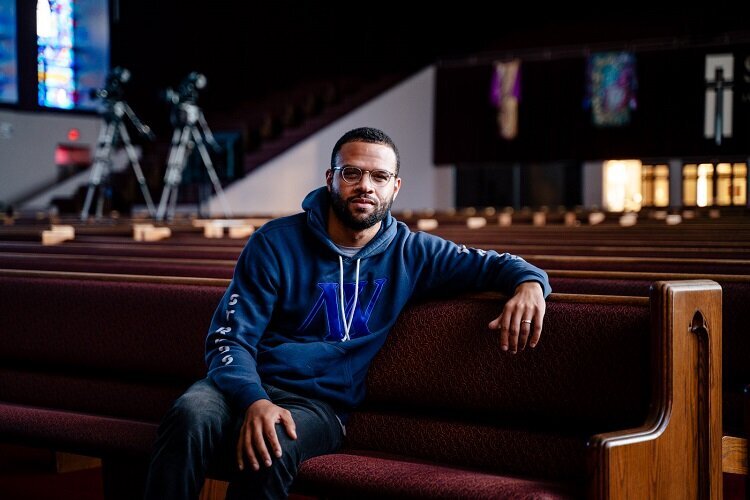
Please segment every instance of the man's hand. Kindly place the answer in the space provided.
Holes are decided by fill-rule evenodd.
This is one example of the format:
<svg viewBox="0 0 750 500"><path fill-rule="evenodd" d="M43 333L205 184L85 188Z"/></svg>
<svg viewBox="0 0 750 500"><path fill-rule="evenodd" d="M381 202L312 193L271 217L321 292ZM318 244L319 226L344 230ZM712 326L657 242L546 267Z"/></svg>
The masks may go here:
<svg viewBox="0 0 750 500"><path fill-rule="evenodd" d="M275 427L277 423L282 423L285 430L292 440L297 440L296 427L290 412L266 399L260 399L251 404L246 411L237 446L237 457L239 469L243 471L246 457L255 471L260 470L259 462L270 468L272 461L266 442L267 441L270 445L274 454L277 458L282 456L282 450L277 436Z"/></svg>
<svg viewBox="0 0 750 500"><path fill-rule="evenodd" d="M541 285L533 281L521 283L517 288L513 296L506 303L500 316L489 323L489 329L500 329L501 333L500 337L501 349L505 351L509 350L513 353L524 349L527 343L531 348L535 347L540 338L546 306Z"/></svg>

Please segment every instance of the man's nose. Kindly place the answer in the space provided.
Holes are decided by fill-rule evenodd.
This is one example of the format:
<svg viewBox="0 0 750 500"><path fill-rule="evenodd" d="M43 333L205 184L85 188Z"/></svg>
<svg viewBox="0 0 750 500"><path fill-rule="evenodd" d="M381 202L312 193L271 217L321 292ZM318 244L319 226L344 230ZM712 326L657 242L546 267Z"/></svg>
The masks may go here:
<svg viewBox="0 0 750 500"><path fill-rule="evenodd" d="M374 185L370 173L367 171L363 171L361 176L356 186L365 189L369 192L370 191L374 191Z"/></svg>

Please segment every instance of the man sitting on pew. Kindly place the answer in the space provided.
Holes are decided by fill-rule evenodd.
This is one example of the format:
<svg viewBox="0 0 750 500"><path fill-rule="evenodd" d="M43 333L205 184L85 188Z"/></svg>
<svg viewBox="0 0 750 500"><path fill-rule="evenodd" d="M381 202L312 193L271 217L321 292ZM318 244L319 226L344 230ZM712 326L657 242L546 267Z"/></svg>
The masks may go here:
<svg viewBox="0 0 750 500"><path fill-rule="evenodd" d="M500 331L500 348L513 353L540 342L546 297L551 292L546 272L513 255L468 248L429 234L413 232L392 217L389 210L401 187L399 152L390 137L374 128L357 128L342 135L333 148L325 186L313 191L303 200L303 213L270 221L251 236L237 262L234 276L213 316L206 342L207 378L197 382L178 399L161 423L150 466L146 499L197 498L207 473L230 480L227 498L285 498L304 459L337 451L344 440L347 416L364 398L367 369L408 300L430 293L497 290L511 297L488 328Z"/></svg>

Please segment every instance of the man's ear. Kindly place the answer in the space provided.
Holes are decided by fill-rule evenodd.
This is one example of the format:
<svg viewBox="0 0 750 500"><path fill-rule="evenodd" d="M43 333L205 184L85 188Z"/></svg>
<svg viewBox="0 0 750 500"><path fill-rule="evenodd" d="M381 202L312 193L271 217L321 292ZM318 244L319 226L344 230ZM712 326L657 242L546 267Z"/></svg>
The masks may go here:
<svg viewBox="0 0 750 500"><path fill-rule="evenodd" d="M394 181L394 192L393 199L395 200L400 190L401 184L401 179L400 177L396 177Z"/></svg>
<svg viewBox="0 0 750 500"><path fill-rule="evenodd" d="M326 185L328 189L329 193L330 192L332 188L333 176L334 173L332 169L328 169L326 172Z"/></svg>

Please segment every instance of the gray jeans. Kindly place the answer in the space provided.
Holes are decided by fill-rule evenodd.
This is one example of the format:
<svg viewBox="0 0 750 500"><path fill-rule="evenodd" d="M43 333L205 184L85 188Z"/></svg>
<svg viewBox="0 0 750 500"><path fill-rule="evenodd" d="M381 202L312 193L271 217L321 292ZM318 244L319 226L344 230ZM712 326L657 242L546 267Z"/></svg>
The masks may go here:
<svg viewBox="0 0 750 500"><path fill-rule="evenodd" d="M305 459L339 450L343 440L342 428L332 408L324 402L310 399L264 384L264 388L273 403L290 411L296 426L297 440L290 439L281 424L277 424L277 435L283 451L282 458L272 457L272 467L261 466L260 471L253 471L246 461L245 471L239 472L236 461L236 447L244 415L232 408L217 387L207 378L195 383L176 401L161 423L151 459L146 487L145 499L177 499L182 500L197 499L207 474L215 475L231 482L226 498L279 499L286 498L301 464Z"/></svg>

